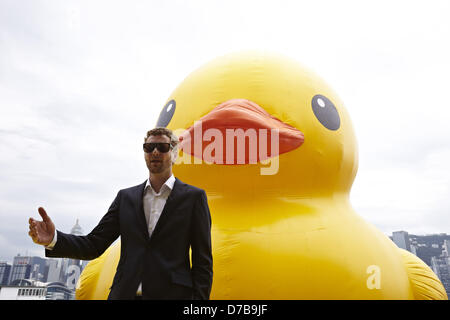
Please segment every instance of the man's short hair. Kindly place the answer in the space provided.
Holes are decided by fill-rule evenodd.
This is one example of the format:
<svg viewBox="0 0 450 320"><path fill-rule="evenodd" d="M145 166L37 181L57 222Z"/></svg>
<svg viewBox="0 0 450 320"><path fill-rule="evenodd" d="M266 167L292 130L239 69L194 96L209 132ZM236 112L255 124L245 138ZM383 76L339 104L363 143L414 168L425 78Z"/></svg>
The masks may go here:
<svg viewBox="0 0 450 320"><path fill-rule="evenodd" d="M146 142L149 136L158 136L163 135L167 136L170 140L170 143L173 148L174 148L178 145L179 141L178 137L169 129L164 127L157 127L153 129L152 129L147 132L147 136L145 137L144 142Z"/></svg>

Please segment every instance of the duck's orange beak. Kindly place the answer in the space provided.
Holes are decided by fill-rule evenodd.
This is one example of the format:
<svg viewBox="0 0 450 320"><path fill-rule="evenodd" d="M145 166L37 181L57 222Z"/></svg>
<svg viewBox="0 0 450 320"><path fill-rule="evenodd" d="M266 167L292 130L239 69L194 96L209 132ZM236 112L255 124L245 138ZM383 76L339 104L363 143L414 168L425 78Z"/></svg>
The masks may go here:
<svg viewBox="0 0 450 320"><path fill-rule="evenodd" d="M183 151L205 161L217 164L246 164L259 162L300 147L304 141L304 133L272 116L254 102L243 99L233 99L222 103L197 121L180 136L180 146Z"/></svg>

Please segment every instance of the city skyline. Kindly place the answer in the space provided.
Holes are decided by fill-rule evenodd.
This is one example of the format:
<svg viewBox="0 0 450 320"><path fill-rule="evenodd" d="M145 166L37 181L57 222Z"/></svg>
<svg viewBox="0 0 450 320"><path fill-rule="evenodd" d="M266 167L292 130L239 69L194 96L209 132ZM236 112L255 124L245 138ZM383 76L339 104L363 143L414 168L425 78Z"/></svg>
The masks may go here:
<svg viewBox="0 0 450 320"><path fill-rule="evenodd" d="M9 263L4 261L0 261L0 300L5 299L36 299L40 300L47 299L56 300L60 299L67 300L75 298L75 289L79 278L83 270L89 261L85 261L68 258L49 258L37 256L23 256L19 254L13 257L13 263ZM79 235L83 235L83 229L79 224L77 219L75 225L70 229L70 234ZM1 292L2 285L7 290Z"/></svg>

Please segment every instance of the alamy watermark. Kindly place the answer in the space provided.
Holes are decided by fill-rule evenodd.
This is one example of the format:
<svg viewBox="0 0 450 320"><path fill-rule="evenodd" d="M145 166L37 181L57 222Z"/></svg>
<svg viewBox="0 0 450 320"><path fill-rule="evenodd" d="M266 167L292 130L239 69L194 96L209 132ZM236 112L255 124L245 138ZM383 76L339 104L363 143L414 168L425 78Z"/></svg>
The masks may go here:
<svg viewBox="0 0 450 320"><path fill-rule="evenodd" d="M381 289L381 269L379 266L375 265L369 265L366 270L366 273L370 275L369 276L366 281L366 285L369 290L377 289Z"/></svg>
<svg viewBox="0 0 450 320"><path fill-rule="evenodd" d="M192 164L191 157L185 155L194 155L193 164L201 164L204 162L208 164L233 165L253 164L260 163L269 166L260 168L260 175L273 175L277 173L279 169L279 154L280 148L279 133L279 129L250 128L246 129L238 128L234 129L226 128L209 128L204 131L202 121L195 121L193 128L189 130L181 129L173 130L180 138L180 146L178 153L183 150L184 156L178 155L175 164Z"/></svg>

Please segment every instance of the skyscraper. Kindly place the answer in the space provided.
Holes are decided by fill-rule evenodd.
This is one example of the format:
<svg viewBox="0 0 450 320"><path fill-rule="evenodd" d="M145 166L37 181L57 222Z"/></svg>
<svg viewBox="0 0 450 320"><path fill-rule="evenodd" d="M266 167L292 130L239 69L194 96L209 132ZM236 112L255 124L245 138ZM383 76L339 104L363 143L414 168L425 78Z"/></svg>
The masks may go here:
<svg viewBox="0 0 450 320"><path fill-rule="evenodd" d="M11 265L10 265L6 262L0 262L0 286L3 285L8 285L11 272Z"/></svg>
<svg viewBox="0 0 450 320"><path fill-rule="evenodd" d="M20 256L20 253L18 256L14 257L11 275L9 283L15 280L22 279L31 279L40 281L44 280L45 271L46 267L46 260L40 257Z"/></svg>
<svg viewBox="0 0 450 320"><path fill-rule="evenodd" d="M75 224L72 228L70 233L74 235L80 236L84 234L83 230L79 224L79 220L77 218ZM77 266L81 268L81 261L76 259L68 259L67 263L67 267L69 267L73 265Z"/></svg>
<svg viewBox="0 0 450 320"><path fill-rule="evenodd" d="M450 255L450 240L444 240L443 246L443 250L442 254L445 256L449 257Z"/></svg>
<svg viewBox="0 0 450 320"><path fill-rule="evenodd" d="M76 284L82 271L84 267L82 261L75 259L65 259L66 264L64 274L64 282L69 289L75 290ZM84 234L83 230L79 224L79 220L77 219L75 224L72 228L70 233L74 235L80 236Z"/></svg>
<svg viewBox="0 0 450 320"><path fill-rule="evenodd" d="M14 280L23 279L27 279L30 277L31 271L31 266L30 261L31 257L25 256L20 256L20 253L18 256L14 257L13 263L10 280L10 283L14 281Z"/></svg>
<svg viewBox="0 0 450 320"><path fill-rule="evenodd" d="M70 233L74 235L82 235L84 234L83 230L79 224L79 220L77 219L76 218L76 222L75 224L72 228Z"/></svg>
<svg viewBox="0 0 450 320"><path fill-rule="evenodd" d="M48 267L48 273L46 281L49 282L63 282L63 278L65 270L64 268L63 261L62 259L50 259L47 261Z"/></svg>
<svg viewBox="0 0 450 320"><path fill-rule="evenodd" d="M448 296L450 297L450 257L448 256L443 255L439 257L432 257L431 260L432 269L434 273L438 276L446 290Z"/></svg>
<svg viewBox="0 0 450 320"><path fill-rule="evenodd" d="M392 239L395 244L400 248L404 249L411 252L411 248L410 243L408 232L404 231L394 231L393 234Z"/></svg>

